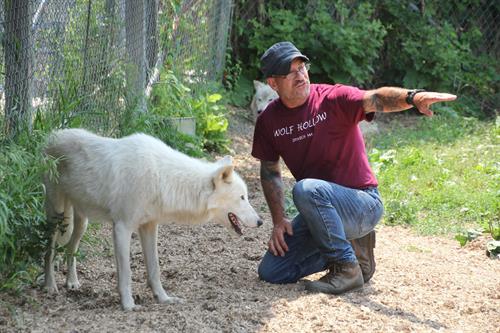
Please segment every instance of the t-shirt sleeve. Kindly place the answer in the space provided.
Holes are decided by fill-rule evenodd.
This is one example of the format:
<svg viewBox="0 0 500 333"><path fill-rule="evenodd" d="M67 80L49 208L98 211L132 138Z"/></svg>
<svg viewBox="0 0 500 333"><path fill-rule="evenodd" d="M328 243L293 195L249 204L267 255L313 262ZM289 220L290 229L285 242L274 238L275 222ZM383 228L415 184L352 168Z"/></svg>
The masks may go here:
<svg viewBox="0 0 500 333"><path fill-rule="evenodd" d="M340 110L342 111L345 118L347 120L350 122L357 123L363 120L371 121L374 114L370 113L369 114L365 113L363 105L363 98L366 91L355 87L343 85L334 85L328 95L328 100Z"/></svg>
<svg viewBox="0 0 500 333"><path fill-rule="evenodd" d="M257 120L254 131L252 151L251 154L256 158L261 160L270 161L275 161L279 160L279 155L272 147L272 145L269 141L269 134L260 116Z"/></svg>

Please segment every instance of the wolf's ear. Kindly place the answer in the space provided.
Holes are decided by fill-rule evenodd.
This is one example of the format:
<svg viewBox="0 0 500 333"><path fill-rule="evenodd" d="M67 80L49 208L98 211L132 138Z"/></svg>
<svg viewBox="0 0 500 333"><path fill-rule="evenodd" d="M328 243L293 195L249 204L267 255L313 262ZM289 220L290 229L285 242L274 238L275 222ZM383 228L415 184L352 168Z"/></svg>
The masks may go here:
<svg viewBox="0 0 500 333"><path fill-rule="evenodd" d="M255 90L258 90L261 86L265 85L263 83L257 80L253 80L253 82Z"/></svg>
<svg viewBox="0 0 500 333"><path fill-rule="evenodd" d="M220 165L215 172L213 179L214 184L217 186L221 181L227 183L231 183L233 179L233 176L234 166L232 163L232 159L229 155L216 162Z"/></svg>
<svg viewBox="0 0 500 333"><path fill-rule="evenodd" d="M222 165L231 165L233 164L233 160L231 156L227 155L216 161L217 164Z"/></svg>

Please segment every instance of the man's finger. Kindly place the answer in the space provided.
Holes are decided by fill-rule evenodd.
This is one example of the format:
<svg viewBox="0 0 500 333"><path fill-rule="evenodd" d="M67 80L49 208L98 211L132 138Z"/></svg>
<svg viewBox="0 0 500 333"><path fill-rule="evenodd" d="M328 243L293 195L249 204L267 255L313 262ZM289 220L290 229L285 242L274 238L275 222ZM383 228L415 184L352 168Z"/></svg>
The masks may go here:
<svg viewBox="0 0 500 333"><path fill-rule="evenodd" d="M438 102L442 102L451 101L455 100L458 97L455 95L446 93L428 92L423 92L416 95L415 96L414 100L418 100L425 101L430 104Z"/></svg>
<svg viewBox="0 0 500 333"><path fill-rule="evenodd" d="M445 93L433 93L431 97L432 99L436 99L436 101L452 101L456 99L457 97L456 95Z"/></svg>
<svg viewBox="0 0 500 333"><path fill-rule="evenodd" d="M284 250L283 250L278 242L274 242L275 252L276 252L275 255L278 256L284 256Z"/></svg>
<svg viewBox="0 0 500 333"><path fill-rule="evenodd" d="M431 116L433 115L433 111L431 110L427 107L421 107L423 108L419 108L419 112L421 112L423 114L427 116Z"/></svg>
<svg viewBox="0 0 500 333"><path fill-rule="evenodd" d="M274 245L274 243L271 238L268 244L269 251L274 255L276 256L278 255Z"/></svg>

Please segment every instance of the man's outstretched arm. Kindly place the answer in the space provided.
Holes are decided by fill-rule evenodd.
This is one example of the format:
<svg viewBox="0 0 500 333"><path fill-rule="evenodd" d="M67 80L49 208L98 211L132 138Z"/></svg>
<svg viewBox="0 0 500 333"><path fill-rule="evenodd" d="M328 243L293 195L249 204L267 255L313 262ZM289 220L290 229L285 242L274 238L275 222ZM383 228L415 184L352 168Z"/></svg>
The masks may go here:
<svg viewBox="0 0 500 333"><path fill-rule="evenodd" d="M366 91L363 100L363 106L366 113L373 112L396 112L406 110L412 108L414 105L423 115L432 116L433 114L429 107L434 103L438 102L453 101L458 97L453 94L422 91L414 92L414 90L392 87L383 87L377 89ZM408 97L411 96L410 100L412 104L408 104Z"/></svg>

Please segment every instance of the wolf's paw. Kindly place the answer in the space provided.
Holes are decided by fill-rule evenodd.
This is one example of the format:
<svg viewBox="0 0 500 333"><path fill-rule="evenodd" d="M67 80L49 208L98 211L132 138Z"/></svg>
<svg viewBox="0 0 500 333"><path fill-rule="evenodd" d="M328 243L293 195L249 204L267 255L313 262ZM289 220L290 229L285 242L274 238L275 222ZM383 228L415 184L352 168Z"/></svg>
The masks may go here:
<svg viewBox="0 0 500 333"><path fill-rule="evenodd" d="M133 304L131 305L122 305L122 307L123 311L127 312L131 312L131 311L135 312L140 311L144 308L140 305Z"/></svg>
<svg viewBox="0 0 500 333"><path fill-rule="evenodd" d="M55 283L50 285L46 285L45 284L44 289L48 295L54 295L59 293L57 292L59 292L56 284Z"/></svg>
<svg viewBox="0 0 500 333"><path fill-rule="evenodd" d="M131 302L122 302L121 306L123 310L128 312L129 311L136 311L140 309L142 307L138 305L136 305L133 301Z"/></svg>
<svg viewBox="0 0 500 333"><path fill-rule="evenodd" d="M166 296L165 298L159 299L158 300L159 303L162 304L181 304L185 303L185 300L181 298L172 296Z"/></svg>
<svg viewBox="0 0 500 333"><path fill-rule="evenodd" d="M80 287L81 286L78 280L73 280L75 281L67 281L66 284L67 289L72 290L78 290Z"/></svg>

